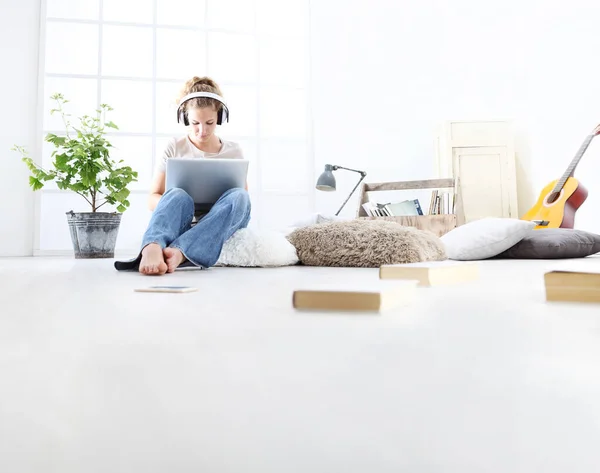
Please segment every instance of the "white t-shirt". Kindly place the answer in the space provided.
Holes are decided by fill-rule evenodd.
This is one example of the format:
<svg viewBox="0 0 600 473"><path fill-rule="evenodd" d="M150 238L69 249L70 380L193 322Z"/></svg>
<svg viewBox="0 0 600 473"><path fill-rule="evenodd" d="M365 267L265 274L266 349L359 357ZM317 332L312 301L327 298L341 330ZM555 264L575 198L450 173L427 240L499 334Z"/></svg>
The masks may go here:
<svg viewBox="0 0 600 473"><path fill-rule="evenodd" d="M191 142L187 134L181 137L173 138L169 141L161 157L157 161L155 168L155 172L166 172L166 163L168 158L219 158L242 159L244 156L241 148L237 143L220 139L222 145L220 151L216 153L208 153L200 150L195 146Z"/></svg>

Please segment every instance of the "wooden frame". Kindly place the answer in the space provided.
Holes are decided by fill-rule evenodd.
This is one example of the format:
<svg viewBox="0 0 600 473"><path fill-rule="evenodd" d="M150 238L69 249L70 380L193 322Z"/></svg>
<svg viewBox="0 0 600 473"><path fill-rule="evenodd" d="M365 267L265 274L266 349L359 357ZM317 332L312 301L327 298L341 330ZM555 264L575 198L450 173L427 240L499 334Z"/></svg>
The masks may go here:
<svg viewBox="0 0 600 473"><path fill-rule="evenodd" d="M402 225L415 227L422 230L427 230L432 232L438 236L441 236L456 227L465 223L463 206L459 183L458 179L447 178L449 179L439 179L374 183L364 183L362 187L360 200L357 211L357 218L368 220L383 220L394 221ZM455 199L455 213L449 214L426 215L410 216L376 217L368 216L362 205L370 200L367 192L406 190L415 189L421 190L424 189L436 189L438 188L447 188L454 189Z"/></svg>

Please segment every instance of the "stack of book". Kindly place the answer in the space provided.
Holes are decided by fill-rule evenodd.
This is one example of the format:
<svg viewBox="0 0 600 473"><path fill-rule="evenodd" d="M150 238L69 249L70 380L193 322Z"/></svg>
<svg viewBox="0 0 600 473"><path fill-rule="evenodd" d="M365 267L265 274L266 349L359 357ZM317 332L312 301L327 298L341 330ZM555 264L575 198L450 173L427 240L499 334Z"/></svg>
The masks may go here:
<svg viewBox="0 0 600 473"><path fill-rule="evenodd" d="M378 217L387 216L400 216L423 215L423 213L418 199L408 200L395 203L386 203L384 204L372 202L367 202L362 205L368 216Z"/></svg>
<svg viewBox="0 0 600 473"><path fill-rule="evenodd" d="M434 190L432 193L429 210L429 215L450 214L455 213L455 195L451 193L447 192L439 192L438 190Z"/></svg>
<svg viewBox="0 0 600 473"><path fill-rule="evenodd" d="M418 198L398 202L382 203L378 203L370 201L361 205L367 215L372 217L399 216L412 216L425 215ZM455 195L451 193L434 190L432 193L428 210L427 215L451 214L455 213Z"/></svg>

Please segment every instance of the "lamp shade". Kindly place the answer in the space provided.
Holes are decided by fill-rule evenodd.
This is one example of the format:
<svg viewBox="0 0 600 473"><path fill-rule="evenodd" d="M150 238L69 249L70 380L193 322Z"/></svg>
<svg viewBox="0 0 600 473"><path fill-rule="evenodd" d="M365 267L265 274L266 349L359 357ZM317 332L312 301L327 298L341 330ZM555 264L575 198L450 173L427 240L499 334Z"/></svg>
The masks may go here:
<svg viewBox="0 0 600 473"><path fill-rule="evenodd" d="M322 191L336 191L336 181L332 171L332 165L327 164L323 173L319 177L317 181L316 188Z"/></svg>

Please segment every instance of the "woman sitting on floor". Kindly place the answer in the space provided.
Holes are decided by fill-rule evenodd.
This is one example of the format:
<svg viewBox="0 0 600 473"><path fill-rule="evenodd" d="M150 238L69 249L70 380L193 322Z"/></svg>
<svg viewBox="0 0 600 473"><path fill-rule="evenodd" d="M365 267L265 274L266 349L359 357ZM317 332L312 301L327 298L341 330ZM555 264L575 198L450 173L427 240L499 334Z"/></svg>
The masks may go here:
<svg viewBox="0 0 600 473"><path fill-rule="evenodd" d="M140 273L148 275L160 275L172 272L183 263L206 268L213 266L218 261L224 242L239 229L247 227L250 219L251 205L247 189L235 188L224 193L206 214L196 214L193 198L181 188L173 188L165 192L166 163L168 158L178 157L201 158L243 158L242 150L237 143L220 139L214 132L227 111L219 99L199 95L203 93L215 94L222 99L221 90L212 79L195 77L186 82L181 92L179 102L181 107L178 114L188 129L188 133L181 137L171 139L157 164L149 198L149 206L153 213L142 241L141 251L137 258L131 261L114 263L117 270L131 270L138 269ZM198 220L196 224L192 225L195 216Z"/></svg>

